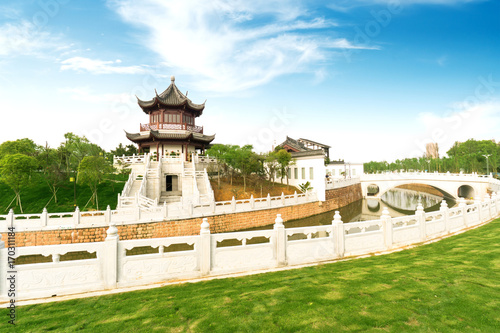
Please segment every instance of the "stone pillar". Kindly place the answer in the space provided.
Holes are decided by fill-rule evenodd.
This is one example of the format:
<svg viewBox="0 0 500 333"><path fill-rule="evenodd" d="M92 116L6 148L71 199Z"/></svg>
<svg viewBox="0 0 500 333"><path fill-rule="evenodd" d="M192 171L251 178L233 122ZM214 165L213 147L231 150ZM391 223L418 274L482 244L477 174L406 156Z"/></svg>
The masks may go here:
<svg viewBox="0 0 500 333"><path fill-rule="evenodd" d="M423 206L421 200L419 199L415 215L419 225L420 237L420 241L425 241L427 237L426 232L426 218Z"/></svg>
<svg viewBox="0 0 500 333"><path fill-rule="evenodd" d="M451 229L449 217L449 209L446 201L443 199L441 203L440 210L443 215L443 220L445 224L445 230L448 235L451 231L450 229Z"/></svg>
<svg viewBox="0 0 500 333"><path fill-rule="evenodd" d="M482 211L482 207L481 200L477 199L474 200L474 204L477 208L478 220L479 221L478 224L482 223L483 214L485 214Z"/></svg>
<svg viewBox="0 0 500 333"><path fill-rule="evenodd" d="M43 208L42 214L41 214L40 218L41 226L47 226L48 220L48 212L46 208Z"/></svg>
<svg viewBox="0 0 500 333"><path fill-rule="evenodd" d="M73 214L74 222L75 226L79 225L80 223L81 215L79 207L77 206L74 213Z"/></svg>
<svg viewBox="0 0 500 333"><path fill-rule="evenodd" d="M203 276L210 274L211 266L211 252L212 248L211 243L211 236L210 232L209 225L207 218L203 218L203 221L201 225L200 234L200 253L199 251L200 259L200 271Z"/></svg>
<svg viewBox="0 0 500 333"><path fill-rule="evenodd" d="M337 258L341 258L344 256L345 252L345 233L343 225L343 222L339 213L339 211L335 211L335 213L332 221L333 231L332 240L333 238L334 251L335 255Z"/></svg>
<svg viewBox="0 0 500 333"><path fill-rule="evenodd" d="M233 195L231 202L231 208L234 213L236 210L236 201L234 196Z"/></svg>
<svg viewBox="0 0 500 333"><path fill-rule="evenodd" d="M466 198L459 198L458 203L459 201L459 203L458 207L461 208L461 212L463 219L463 223L465 227L468 227L467 210L467 205L465 199Z"/></svg>
<svg viewBox="0 0 500 333"><path fill-rule="evenodd" d="M111 289L116 288L117 284L118 272L118 245L119 239L118 230L115 224L111 223L107 231L107 236L104 242L104 248L102 252L104 264L103 267L104 284L106 289Z"/></svg>
<svg viewBox="0 0 500 333"><path fill-rule="evenodd" d="M298 203L298 196L296 191L294 191L294 197L295 201L294 199L295 203Z"/></svg>
<svg viewBox="0 0 500 333"><path fill-rule="evenodd" d="M268 192L267 199L267 203L268 207L271 207L271 198L269 193Z"/></svg>
<svg viewBox="0 0 500 333"><path fill-rule="evenodd" d="M383 228L384 236L384 240L385 248L388 250L392 248L393 242L393 227L391 219L391 217L387 208L388 207L384 207L381 218Z"/></svg>
<svg viewBox="0 0 500 333"><path fill-rule="evenodd" d="M105 222L109 224L111 221L111 217L112 213L109 205L108 205L106 210L105 213Z"/></svg>
<svg viewBox="0 0 500 333"><path fill-rule="evenodd" d="M117 206L117 208L122 208L121 201L121 195L122 194L118 193Z"/></svg>
<svg viewBox="0 0 500 333"><path fill-rule="evenodd" d="M276 254L277 266L286 266L287 262L286 261L286 241L287 243L285 228L283 224L283 219L281 218L281 214L277 214L275 221L274 227L275 235L275 248Z"/></svg>
<svg viewBox="0 0 500 333"><path fill-rule="evenodd" d="M0 299L7 299L7 289L8 291L7 285L8 281L6 280L7 278L7 271L9 271L8 262L8 248L5 248L5 242L1 240L1 235L0 238ZM10 223L6 228L11 227Z"/></svg>
<svg viewBox="0 0 500 333"><path fill-rule="evenodd" d="M486 211L486 220L490 220L493 216L492 214L492 210L491 205L492 205L490 196L488 195L490 194L486 194L483 200L484 202L488 204L488 207Z"/></svg>
<svg viewBox="0 0 500 333"><path fill-rule="evenodd" d="M285 196L283 192L282 191L281 198L281 202L284 207L285 204Z"/></svg>
<svg viewBox="0 0 500 333"><path fill-rule="evenodd" d="M250 208L253 209L255 208L255 202L253 194L252 193L250 200Z"/></svg>
<svg viewBox="0 0 500 333"><path fill-rule="evenodd" d="M6 221L7 225L7 228L13 226L15 221L14 212L12 208L11 208L8 213Z"/></svg>
<svg viewBox="0 0 500 333"><path fill-rule="evenodd" d="M165 201L162 208L162 214L164 219L166 219L168 216L168 210L166 201Z"/></svg>

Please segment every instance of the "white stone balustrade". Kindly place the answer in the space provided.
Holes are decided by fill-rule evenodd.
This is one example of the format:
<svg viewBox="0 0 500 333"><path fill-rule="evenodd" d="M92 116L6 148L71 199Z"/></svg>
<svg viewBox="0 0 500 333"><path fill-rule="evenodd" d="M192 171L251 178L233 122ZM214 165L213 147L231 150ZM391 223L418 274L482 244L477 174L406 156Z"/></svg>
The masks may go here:
<svg viewBox="0 0 500 333"><path fill-rule="evenodd" d="M273 229L215 234L211 234L208 220L204 218L198 236L190 236L132 240L120 240L117 227L111 222L104 242L24 247L17 248L18 257L34 255L52 256L51 262L16 265L18 280L18 300L143 285L171 280L188 279L232 273L271 269L284 266L308 264L389 250L444 236L487 221L499 215L491 215L500 205L497 195L470 205L465 205L462 200L459 206L451 209L443 205L438 212L424 213L419 204L415 215L393 218L385 210L379 220L348 223L342 223L340 215L336 211L331 225L294 228L285 229L281 215L277 215ZM75 252L97 253L94 259L63 259L66 254ZM7 302L7 282L4 278L0 283L0 301ZM151 248L150 254L134 254L129 252L136 248ZM4 243L0 241L0 258L6 258L7 250ZM21 223L11 213L7 218L17 227Z"/></svg>
<svg viewBox="0 0 500 333"><path fill-rule="evenodd" d="M12 210L6 215L0 215L0 232L6 232L11 220L15 222L17 231L37 231L96 227L107 227L110 221L117 225L137 224L142 223L158 222L170 219L177 219L217 215L231 213L274 208L318 201L314 191L307 194L284 195L275 197L255 198L251 204L250 199L216 202L212 201L195 204L191 202L184 202L169 205L167 210L166 205L158 205L158 201L139 194L134 197L120 197L118 210L88 211L80 211L78 207L75 212L50 213L44 212L40 214L15 214Z"/></svg>
<svg viewBox="0 0 500 333"><path fill-rule="evenodd" d="M358 177L351 177L353 178L348 178L330 179L326 181L326 190L341 188L354 185L360 183L360 178Z"/></svg>

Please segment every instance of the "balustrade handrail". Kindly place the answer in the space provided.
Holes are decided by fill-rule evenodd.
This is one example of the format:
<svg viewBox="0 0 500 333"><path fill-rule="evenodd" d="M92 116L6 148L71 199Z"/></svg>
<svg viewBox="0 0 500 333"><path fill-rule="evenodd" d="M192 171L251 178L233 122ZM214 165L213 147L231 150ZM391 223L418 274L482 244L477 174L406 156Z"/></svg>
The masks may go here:
<svg viewBox="0 0 500 333"><path fill-rule="evenodd" d="M140 131L159 130L184 130L192 132L197 133L203 134L203 126L192 125L183 123L179 124L161 123L155 123L153 124L140 124Z"/></svg>
<svg viewBox="0 0 500 333"><path fill-rule="evenodd" d="M280 213L276 218L273 229L211 234L209 222L204 218L198 235L173 237L126 240L121 239L119 231L111 220L113 216L110 210L95 212L94 220L105 219L109 226L105 241L98 242L18 247L17 254L22 256L31 255L52 256L52 262L19 266L19 280L24 282L19 288L19 299L31 299L71 293L95 291L127 286L142 285L180 279L198 279L202 276L215 276L227 273L241 273L262 269L269 270L279 267L304 265L401 249L407 246L441 238L482 224L499 216L500 210L500 197L494 194L492 198L487 197L468 206L461 200L458 209L448 209L444 201L439 212L425 213L420 205L414 215L392 218L385 208L379 220L344 223L337 211L334 216L332 223L328 225L285 229ZM70 252L96 252L96 258L82 263L81 259L71 260L60 263L60 256ZM127 250L146 246L158 248L158 253L135 256L127 254ZM192 244L192 249L169 253L164 249L174 244ZM7 300L7 281L3 281L0 297ZM236 244L227 247L218 245L224 240L237 240ZM56 276L65 276L65 284L53 284ZM2 245L0 256L5 259L9 250ZM248 239L263 238L263 242L248 244ZM81 279L90 269L92 273L92 280ZM176 268L167 270L151 268L155 266ZM41 268L45 278L37 280ZM9 213L6 219L13 219L14 215ZM41 217L48 218L45 210Z"/></svg>

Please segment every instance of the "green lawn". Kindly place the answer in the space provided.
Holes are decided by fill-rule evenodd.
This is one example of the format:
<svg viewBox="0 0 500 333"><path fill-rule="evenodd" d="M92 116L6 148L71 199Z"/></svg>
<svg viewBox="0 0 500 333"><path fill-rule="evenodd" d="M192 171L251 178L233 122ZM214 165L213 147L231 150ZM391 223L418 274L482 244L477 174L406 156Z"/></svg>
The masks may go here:
<svg viewBox="0 0 500 333"><path fill-rule="evenodd" d="M222 332L371 331L408 332L500 332L500 219L480 228L427 245L391 254L299 269L243 277L184 284L121 294L22 307L17 309L18 323L17 332L43 332L52 330L66 332L81 331L92 332ZM2 315L2 323L7 328L7 315Z"/></svg>
<svg viewBox="0 0 500 333"><path fill-rule="evenodd" d="M41 213L46 204L49 213L74 211L75 184L68 181L61 186L57 193L58 201L56 204L53 198L47 206L47 204L53 195L46 184L37 174L32 176L31 185L20 192L24 213L32 213L34 214ZM100 184L98 188L99 210L105 210L108 204L113 210L117 204L117 195L122 191L128 175L110 175L110 179ZM97 209L96 205L91 202L84 208L93 193L87 185L76 185L76 201L78 207L82 210ZM14 191L3 183L0 183L0 215L7 214L9 205L14 197ZM17 214L21 213L19 207L12 207Z"/></svg>

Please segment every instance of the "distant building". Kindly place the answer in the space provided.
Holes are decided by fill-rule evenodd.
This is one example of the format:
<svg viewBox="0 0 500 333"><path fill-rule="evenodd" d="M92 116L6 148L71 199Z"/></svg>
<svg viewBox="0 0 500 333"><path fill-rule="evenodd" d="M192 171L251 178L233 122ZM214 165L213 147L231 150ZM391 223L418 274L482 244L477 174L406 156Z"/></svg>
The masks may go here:
<svg viewBox="0 0 500 333"><path fill-rule="evenodd" d="M426 145L426 157L435 159L439 158L439 154L438 143L429 143L427 144Z"/></svg>
<svg viewBox="0 0 500 333"><path fill-rule="evenodd" d="M278 146L280 146L287 151L291 153L322 150L325 156L329 158L329 152L330 146L323 144L310 140L301 138L297 140L291 138L287 136L285 141Z"/></svg>

